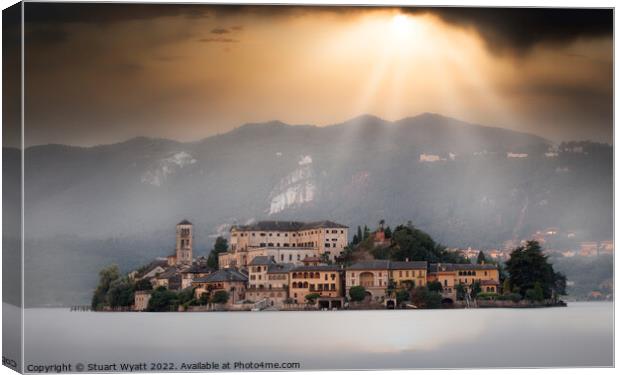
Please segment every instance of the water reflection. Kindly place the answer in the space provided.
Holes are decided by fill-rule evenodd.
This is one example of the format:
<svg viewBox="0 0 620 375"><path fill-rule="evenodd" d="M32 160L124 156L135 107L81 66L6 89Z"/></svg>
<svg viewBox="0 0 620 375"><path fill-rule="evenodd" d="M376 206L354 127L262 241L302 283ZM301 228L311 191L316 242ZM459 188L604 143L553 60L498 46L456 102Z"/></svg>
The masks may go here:
<svg viewBox="0 0 620 375"><path fill-rule="evenodd" d="M168 360L178 362L207 361L301 361L304 369L423 368L576 366L612 366L613 305L609 303L575 303L566 308L536 309L491 309L469 310L302 312L220 313L87 313L56 309L30 309L26 311L26 363L79 360L84 362L153 361Z"/></svg>

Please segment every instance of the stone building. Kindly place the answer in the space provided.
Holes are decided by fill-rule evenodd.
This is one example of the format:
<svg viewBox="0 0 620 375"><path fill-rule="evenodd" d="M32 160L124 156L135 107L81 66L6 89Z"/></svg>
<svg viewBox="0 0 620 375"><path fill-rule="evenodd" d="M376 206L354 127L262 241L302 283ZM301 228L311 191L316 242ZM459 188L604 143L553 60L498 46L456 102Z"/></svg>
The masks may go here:
<svg viewBox="0 0 620 375"><path fill-rule="evenodd" d="M358 286L364 286L369 300L375 302L382 302L387 296L388 287L392 281L394 289L412 286L425 286L427 278L427 262L423 261L419 262L379 260L360 262L354 264L347 268L346 277L346 293L349 294L351 287Z"/></svg>
<svg viewBox="0 0 620 375"><path fill-rule="evenodd" d="M344 304L342 279L344 271L341 267L334 265L318 265L314 266L302 266L296 267L289 271L289 283L290 281L289 296L295 304L302 304L307 302L306 296L310 294L317 294L320 296L316 302L319 307L332 308L342 308Z"/></svg>
<svg viewBox="0 0 620 375"><path fill-rule="evenodd" d="M248 286L246 292L246 299L256 302L265 300L268 306L281 307L289 297L289 279L288 272L296 266L291 263L277 263L265 256L258 256L253 259L248 268Z"/></svg>
<svg viewBox="0 0 620 375"><path fill-rule="evenodd" d="M150 290L147 290L143 291L136 291L134 294L134 305L133 309L136 311L144 311L147 309L148 305L151 295L152 291Z"/></svg>
<svg viewBox="0 0 620 375"><path fill-rule="evenodd" d="M231 228L230 246L228 251L219 255L219 262L220 268L233 267L246 268L256 256L266 256L278 263L293 263L301 266L303 259L310 257L318 257L322 259L334 261L339 257L344 249L348 244L348 227L331 221L323 221L306 223L293 221L262 221L255 224L243 226L235 226Z"/></svg>
<svg viewBox="0 0 620 375"><path fill-rule="evenodd" d="M442 287L442 296L446 299L456 301L456 286L461 283L467 291L475 281L479 282L483 292L497 292L499 288L499 270L496 264L459 264L437 263L429 265L428 278L428 282L437 281L441 283Z"/></svg>
<svg viewBox="0 0 620 375"><path fill-rule="evenodd" d="M227 305L231 305L242 301L245 299L246 287L248 280L247 275L235 269L222 269L208 275L207 277L201 278L197 278L192 281L192 285L195 289L195 296L198 300L204 293L211 295L218 291L226 291L229 295Z"/></svg>

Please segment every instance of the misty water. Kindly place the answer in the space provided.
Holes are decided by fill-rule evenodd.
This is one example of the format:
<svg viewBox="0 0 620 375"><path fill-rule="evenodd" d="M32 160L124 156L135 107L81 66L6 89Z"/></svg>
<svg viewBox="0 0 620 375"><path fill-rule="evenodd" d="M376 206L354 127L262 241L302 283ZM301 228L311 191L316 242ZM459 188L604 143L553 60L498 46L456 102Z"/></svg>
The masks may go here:
<svg viewBox="0 0 620 375"><path fill-rule="evenodd" d="M186 363L210 361L300 362L302 369L448 368L580 366L611 366L613 362L613 303L570 303L567 308L518 309L418 310L380 311L262 312L178 313L115 313L71 312L67 309L26 309L25 314L25 364L81 363L172 362L177 366Z"/></svg>

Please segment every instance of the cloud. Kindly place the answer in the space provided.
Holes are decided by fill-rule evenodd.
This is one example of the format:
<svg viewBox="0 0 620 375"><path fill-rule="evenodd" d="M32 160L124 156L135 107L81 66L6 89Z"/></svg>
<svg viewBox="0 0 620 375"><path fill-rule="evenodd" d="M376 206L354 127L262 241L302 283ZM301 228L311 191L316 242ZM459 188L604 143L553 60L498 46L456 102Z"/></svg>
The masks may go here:
<svg viewBox="0 0 620 375"><path fill-rule="evenodd" d="M222 34L226 34L231 32L228 29L220 27L219 27L211 30L211 33L220 35Z"/></svg>
<svg viewBox="0 0 620 375"><path fill-rule="evenodd" d="M609 9L525 8L468 8L446 7L444 8L401 8L401 11L414 14L425 13L434 14L446 23L461 27L472 27L481 35L490 50L496 52L503 52L510 50L520 53L526 52L539 43L567 44L581 38L612 37L613 31L613 11Z"/></svg>
<svg viewBox="0 0 620 375"><path fill-rule="evenodd" d="M211 42L220 43L238 43L241 41L236 39L230 38L218 37L214 37L216 38L203 38L198 40L198 41L206 43L213 43Z"/></svg>

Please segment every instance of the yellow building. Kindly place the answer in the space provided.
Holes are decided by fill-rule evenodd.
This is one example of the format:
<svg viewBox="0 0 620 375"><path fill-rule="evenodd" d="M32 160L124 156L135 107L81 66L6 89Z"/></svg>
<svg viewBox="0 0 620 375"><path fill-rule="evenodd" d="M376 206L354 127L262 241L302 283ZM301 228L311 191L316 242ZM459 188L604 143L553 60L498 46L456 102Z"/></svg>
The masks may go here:
<svg viewBox="0 0 620 375"><path fill-rule="evenodd" d="M276 263L271 259L267 257L255 257L248 267L248 286L246 292L246 299L256 302L265 301L268 306L281 307L289 297L289 271L296 267L290 263Z"/></svg>
<svg viewBox="0 0 620 375"><path fill-rule="evenodd" d="M497 265L489 264L458 264L438 263L429 265L428 282L437 281L442 284L442 297L456 301L456 285L461 284L468 290L474 282L479 282L483 292L493 292L497 293L499 288L499 270Z"/></svg>
<svg viewBox="0 0 620 375"><path fill-rule="evenodd" d="M317 304L323 308L342 308L343 304L343 295L342 278L343 270L339 266L333 265L316 265L314 266L304 266L296 267L289 271L289 279L290 283L289 292L289 296L295 303L302 304L307 302L306 296L310 294L318 294Z"/></svg>
<svg viewBox="0 0 620 375"><path fill-rule="evenodd" d="M388 266L389 270L389 278L393 281L396 288L425 286L427 282L427 269L428 265L426 261L418 261L414 262L404 261L390 261Z"/></svg>
<svg viewBox="0 0 620 375"><path fill-rule="evenodd" d="M229 298L226 304L230 305L238 303L245 299L246 287L248 279L247 275L234 269L223 269L210 274L204 278L197 278L192 281L192 285L195 289L195 296L198 300L204 294L211 295L218 291L225 291L229 294Z"/></svg>
<svg viewBox="0 0 620 375"><path fill-rule="evenodd" d="M302 264L303 259L310 257L324 257L333 261L339 256L348 244L348 227L331 221L323 221L306 223L291 221L262 221L255 224L243 226L235 226L231 228L230 237L230 246L228 251L219 255L219 262L220 268L230 267L245 268L256 256L266 256L279 263L293 263L298 265Z"/></svg>

